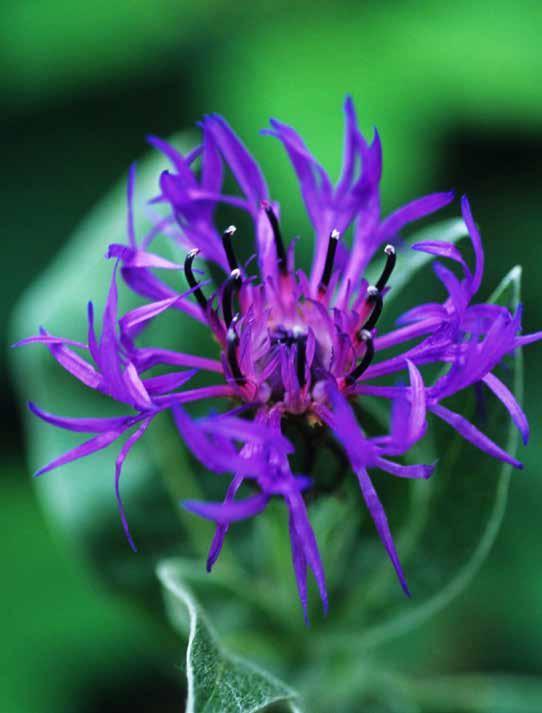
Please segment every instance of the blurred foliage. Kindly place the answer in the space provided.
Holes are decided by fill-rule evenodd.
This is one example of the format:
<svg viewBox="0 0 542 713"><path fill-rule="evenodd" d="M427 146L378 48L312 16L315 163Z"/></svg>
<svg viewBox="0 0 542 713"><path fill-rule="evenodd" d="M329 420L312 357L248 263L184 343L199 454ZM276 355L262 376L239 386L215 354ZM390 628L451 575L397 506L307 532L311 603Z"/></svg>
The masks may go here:
<svg viewBox="0 0 542 713"><path fill-rule="evenodd" d="M339 166L341 121L339 106L346 92L354 94L363 126L380 128L385 151L384 200L388 208L421 192L453 186L468 190L488 248L487 286L491 286L512 264L523 261L527 329L542 325L538 269L542 175L542 95L540 91L542 6L537 0L522 3L412 0L403 2L277 3L172 2L65 3L61 0L5 1L0 6L0 84L4 134L3 156L10 173L3 186L4 266L0 321L4 325L13 300L54 255L89 208L143 150L143 135L189 128L204 111L222 111L261 158L276 197L282 202L288 232L306 234L307 226L289 165L272 140L255 134L273 114L301 129L313 151L332 169ZM4 369L3 497L5 531L0 556L11 576L2 593L4 646L0 690L6 713L122 711L123 682L158 680L165 700L159 710L168 711L167 691L177 711L178 690L160 662L154 670L143 654L153 651L156 633L140 633L138 619L81 573L73 555L81 550L76 537L51 539L33 504L18 448L17 430ZM496 550L482 576L439 617L409 637L408 647L426 658L418 673L486 670L541 673L542 581L532 555L539 546L538 516L542 487L536 477L541 462L542 384L536 347L526 352L526 409L533 424L533 443L519 456L527 463L524 474L514 476L510 508ZM110 465L96 460L85 473L74 468L49 477L73 482L86 498L53 499L56 508L94 537L90 556L104 563L103 574L119 573L118 562L127 557L112 497L94 522L84 501L112 491ZM167 507L166 493L155 476L149 501L135 462L146 455L134 453L124 478L129 516L136 534L146 515ZM72 254L76 275L57 272L57 284L43 287L42 300L54 300L56 286L65 279L76 281L86 259L82 238ZM522 681L526 700L509 703L509 713L536 710L537 693ZM117 544L109 550L99 537L104 521L117 533ZM119 238L123 217L108 225L103 244ZM73 303L73 313L81 314L90 295L82 290ZM152 693L136 698L142 710L155 710L145 700L161 700ZM405 694L410 711L433 710ZM60 383L51 400L72 399ZM493 701L511 701L499 683ZM47 401L47 385L34 379L38 393ZM208 536L202 532L193 552L204 550ZM168 528L148 540L166 544ZM495 478L486 460L480 479ZM130 567L125 565L120 583L130 581ZM276 566L283 568L281 548L274 554ZM166 457L174 461L183 457L179 449ZM446 698L447 680L442 680L441 697Z"/></svg>

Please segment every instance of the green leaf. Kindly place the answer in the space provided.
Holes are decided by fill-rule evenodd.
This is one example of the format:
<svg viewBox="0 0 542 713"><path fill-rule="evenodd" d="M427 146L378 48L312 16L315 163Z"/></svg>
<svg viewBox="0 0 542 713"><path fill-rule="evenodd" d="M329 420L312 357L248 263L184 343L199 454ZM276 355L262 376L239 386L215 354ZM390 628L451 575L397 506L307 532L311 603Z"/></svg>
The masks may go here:
<svg viewBox="0 0 542 713"><path fill-rule="evenodd" d="M186 658L186 671L188 695L185 713L254 713L277 703L286 702L290 711L300 711L295 702L296 693L273 676L254 665L229 653L221 646L205 615L191 593L183 583L182 570L174 560L160 563L157 573L164 590L167 611L176 628L188 635Z"/></svg>
<svg viewBox="0 0 542 713"><path fill-rule="evenodd" d="M310 710L332 710L337 713L349 713L353 710L361 710L365 713L457 713L538 713L542 708L542 679L530 676L489 674L433 675L429 677L410 677L374 666L369 662L360 667L351 658L340 674L342 686L323 693Z"/></svg>
<svg viewBox="0 0 542 713"><path fill-rule="evenodd" d="M472 674L403 681L400 685L403 694L417 706L417 710L423 713L537 713L542 709L542 679L527 676L489 675Z"/></svg>
<svg viewBox="0 0 542 713"><path fill-rule="evenodd" d="M444 608L467 587L486 559L494 542L504 515L511 473L511 466L494 461L445 429L439 429L436 446L440 459L435 475L428 481L410 484L408 507L403 515L403 527L398 530L398 547L413 596L409 601L399 596L391 567L384 562L380 565L380 571L373 571L370 581L365 581L352 588L344 615L358 622L358 630L342 634L333 639L333 648L351 647L357 651L367 650L388 642L422 624ZM517 432L500 403L491 402L488 423L484 430L513 454L519 441ZM509 306L513 311L520 300L521 268L515 267L507 274L489 301ZM522 360L521 352L510 358L506 378L520 403L523 389ZM392 502L389 489L384 492L390 499L388 511L392 527L397 518L397 496ZM382 479L381 490L390 482ZM365 548L371 549L372 545L365 542ZM433 422L430 427L439 427Z"/></svg>

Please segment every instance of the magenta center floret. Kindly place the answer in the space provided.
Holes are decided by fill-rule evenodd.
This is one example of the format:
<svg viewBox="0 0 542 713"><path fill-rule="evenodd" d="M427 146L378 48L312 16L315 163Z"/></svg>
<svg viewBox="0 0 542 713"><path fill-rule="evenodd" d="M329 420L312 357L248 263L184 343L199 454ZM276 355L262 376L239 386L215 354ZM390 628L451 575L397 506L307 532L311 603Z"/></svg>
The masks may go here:
<svg viewBox="0 0 542 713"><path fill-rule="evenodd" d="M261 209L265 214L272 232L277 259L275 271L256 282L244 274L237 260L233 238L237 230L232 225L221 234L224 251L231 272L218 291L220 306L213 309L194 276L192 266L198 250L187 253L184 268L185 274L205 317L222 347L222 360L225 376L239 398L246 402L276 407L284 413L299 414L307 413L318 419L318 409L327 402L325 385L330 378L344 391L348 391L369 366L375 354L373 334L383 307L383 294L396 262L395 248L388 244L384 250L386 261L381 275L374 286L362 281L354 299L349 288L340 301L336 297L340 272L335 270L335 258L340 237L339 230L331 229L321 277L314 289L302 270L295 271L293 245L288 256L277 217L269 203L262 200Z"/></svg>

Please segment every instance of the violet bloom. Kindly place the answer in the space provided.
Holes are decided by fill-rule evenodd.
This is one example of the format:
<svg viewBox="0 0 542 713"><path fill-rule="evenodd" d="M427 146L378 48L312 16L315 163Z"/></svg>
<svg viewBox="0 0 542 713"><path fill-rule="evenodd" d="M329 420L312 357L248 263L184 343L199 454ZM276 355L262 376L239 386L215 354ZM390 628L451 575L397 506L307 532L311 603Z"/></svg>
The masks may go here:
<svg viewBox="0 0 542 713"><path fill-rule="evenodd" d="M307 570L313 572L325 610L328 606L324 570L303 495L314 486L309 473L294 473L289 460L294 448L283 432L285 422L296 421L314 433L329 432L343 449L404 591L409 592L385 514L368 472L377 468L399 478L429 478L433 464L404 465L395 461L425 435L430 411L487 454L520 468L520 463L463 417L441 402L462 389L484 382L508 410L525 441L528 436L527 420L512 393L492 372L506 354L541 337L541 333L521 337L520 310L513 314L503 307L472 302L483 278L484 258L481 241L466 198L460 202L474 250L475 266L470 268L455 245L444 242L422 242L412 247L458 264L462 278L438 261L434 271L449 295L443 303L424 304L404 314L393 332L377 334L377 325L392 279L397 256L394 244L404 226L449 204L454 196L450 192L432 194L415 200L383 219L380 212L381 145L377 134L368 143L359 131L351 99L345 103L346 127L342 174L335 186L294 129L273 119L267 133L282 142L295 171L315 238L312 266L308 274L295 266L295 243L286 244L281 230L278 204L272 200L260 168L224 120L215 114L204 118L202 144L185 157L157 137L149 141L169 159L172 168L160 176L160 194L152 202L166 204L172 211L137 245L132 213L133 169L128 182L128 245L111 245L108 256L115 258L127 285L149 301L118 319L115 270L98 342L90 309L87 345L45 334L25 340L45 343L58 362L89 388L100 390L126 406L130 412L119 418L62 418L31 407L40 418L64 429L95 434L91 439L41 469L41 473L106 447L128 432L116 463L116 489L125 530L129 536L118 489L121 469L129 450L159 413L169 409L188 448L212 472L233 474L222 503L185 501L188 510L217 523L207 565L211 570L231 523L260 514L272 498L281 497L288 510L293 565L303 610L307 610ZM206 325L218 344L216 360L136 343L148 322L167 310L177 310L180 322L190 317ZM235 227L218 228L214 216L219 203L246 213L252 218L258 274L239 262ZM368 394L392 401L389 435L368 437L355 416L352 404ZM188 251L182 267L148 251L154 238L161 230ZM230 398L232 410L195 421L182 406L192 400ZM157 275L160 270L183 270L188 290L180 295ZM208 263L225 275L215 287L196 279L196 266ZM419 368L432 362L449 366L445 374L426 386ZM373 285L364 280L365 269L375 255L385 257L382 273ZM216 375L217 384L185 390L184 384L201 371ZM223 173L227 167L239 186L239 196L223 193ZM393 386L374 384L375 378L404 373L408 385ZM156 365L176 369L165 375L144 377ZM340 237L352 225L352 244L349 249ZM242 484L252 485L253 495L237 497ZM94 367L73 349L85 350L94 362ZM402 348L400 356L386 357L387 350Z"/></svg>

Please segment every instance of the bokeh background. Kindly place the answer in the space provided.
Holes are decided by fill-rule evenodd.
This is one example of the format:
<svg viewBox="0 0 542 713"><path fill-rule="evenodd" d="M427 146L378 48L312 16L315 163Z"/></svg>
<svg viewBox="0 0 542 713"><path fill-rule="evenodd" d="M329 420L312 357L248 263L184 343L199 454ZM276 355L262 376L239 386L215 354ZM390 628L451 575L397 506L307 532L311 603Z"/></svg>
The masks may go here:
<svg viewBox="0 0 542 713"><path fill-rule="evenodd" d="M376 1L231 3L215 0L123 0L68 3L64 0L2 0L0 7L0 96L3 175L1 198L3 263L0 308L2 343L2 429L0 634L0 712L5 713L65 713L178 710L177 669L158 666L158 648L172 646L172 661L182 659L165 633L162 642L143 618L94 582L65 542L50 526L37 503L25 458L21 423L8 368L8 323L15 301L64 245L83 216L126 171L130 162L146 153L145 135L188 131L204 112L223 112L262 161L276 195L302 229L302 214L287 162L271 139L257 136L271 115L299 127L313 150L333 172L339 168L342 134L341 104L346 93L354 95L363 128L378 127L384 146L384 206L388 209L421 193L453 187L469 195L488 250L486 285L490 287L516 262L524 266L525 328L541 328L540 246L542 235L542 5L539 1L505 2ZM520 454L527 468L514 476L507 515L494 550L474 584L445 612L425 626L424 634L452 671L482 671L542 674L542 597L540 512L542 505L542 346L526 352L526 409L532 424L532 444Z"/></svg>

